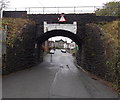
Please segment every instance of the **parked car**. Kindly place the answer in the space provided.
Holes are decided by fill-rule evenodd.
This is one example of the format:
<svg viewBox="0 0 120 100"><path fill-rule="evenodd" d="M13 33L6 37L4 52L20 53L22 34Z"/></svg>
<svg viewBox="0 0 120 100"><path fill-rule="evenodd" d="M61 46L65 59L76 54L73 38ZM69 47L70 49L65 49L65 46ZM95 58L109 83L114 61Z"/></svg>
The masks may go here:
<svg viewBox="0 0 120 100"><path fill-rule="evenodd" d="M55 52L52 48L49 53L52 54L56 53Z"/></svg>
<svg viewBox="0 0 120 100"><path fill-rule="evenodd" d="M65 49L61 49L61 52L66 53L66 50Z"/></svg>

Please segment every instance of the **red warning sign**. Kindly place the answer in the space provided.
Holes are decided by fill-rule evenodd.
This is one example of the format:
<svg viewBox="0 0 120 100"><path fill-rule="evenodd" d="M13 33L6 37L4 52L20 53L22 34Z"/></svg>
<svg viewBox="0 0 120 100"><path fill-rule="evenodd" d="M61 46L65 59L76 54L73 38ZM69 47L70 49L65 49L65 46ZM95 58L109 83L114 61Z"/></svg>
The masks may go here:
<svg viewBox="0 0 120 100"><path fill-rule="evenodd" d="M65 15L61 15L61 18L58 18L58 21L61 22L65 22L66 20L64 16Z"/></svg>

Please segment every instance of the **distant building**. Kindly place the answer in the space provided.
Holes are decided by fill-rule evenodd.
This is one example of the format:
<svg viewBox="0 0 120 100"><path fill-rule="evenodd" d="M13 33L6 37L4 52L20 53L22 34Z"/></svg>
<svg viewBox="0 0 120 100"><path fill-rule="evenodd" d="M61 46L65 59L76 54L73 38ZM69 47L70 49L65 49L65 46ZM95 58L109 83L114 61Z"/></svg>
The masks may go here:
<svg viewBox="0 0 120 100"><path fill-rule="evenodd" d="M50 49L53 48L62 49L63 48L68 50L71 49L75 49L75 42L67 43L67 41L65 41L61 39L59 40L52 41L48 40L46 44L45 42L46 45L44 46Z"/></svg>
<svg viewBox="0 0 120 100"><path fill-rule="evenodd" d="M69 46L70 49L75 49L76 45L75 42L72 41Z"/></svg>
<svg viewBox="0 0 120 100"><path fill-rule="evenodd" d="M59 49L64 48L65 48L65 45L66 41L65 41L61 39L62 40L56 40L55 43L55 48L61 48Z"/></svg>
<svg viewBox="0 0 120 100"><path fill-rule="evenodd" d="M64 43L64 48L69 49L70 45L70 43L66 43L68 42Z"/></svg>
<svg viewBox="0 0 120 100"><path fill-rule="evenodd" d="M44 52L48 52L49 51L49 47L48 40L46 41L42 44L42 49L43 47Z"/></svg>
<svg viewBox="0 0 120 100"><path fill-rule="evenodd" d="M55 42L53 41L48 41L49 48L55 48Z"/></svg>

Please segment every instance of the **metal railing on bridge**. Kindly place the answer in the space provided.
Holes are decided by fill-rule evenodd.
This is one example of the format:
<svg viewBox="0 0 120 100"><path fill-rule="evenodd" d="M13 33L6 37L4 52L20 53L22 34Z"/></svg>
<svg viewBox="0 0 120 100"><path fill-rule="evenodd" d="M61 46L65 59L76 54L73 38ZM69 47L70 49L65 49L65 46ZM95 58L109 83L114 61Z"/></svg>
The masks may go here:
<svg viewBox="0 0 120 100"><path fill-rule="evenodd" d="M103 8L103 6L78 6L74 7L32 7L18 8L8 8L4 10L7 11L27 11L28 14L59 14L63 13L68 14L73 14L88 13L95 13L96 10L99 9Z"/></svg>

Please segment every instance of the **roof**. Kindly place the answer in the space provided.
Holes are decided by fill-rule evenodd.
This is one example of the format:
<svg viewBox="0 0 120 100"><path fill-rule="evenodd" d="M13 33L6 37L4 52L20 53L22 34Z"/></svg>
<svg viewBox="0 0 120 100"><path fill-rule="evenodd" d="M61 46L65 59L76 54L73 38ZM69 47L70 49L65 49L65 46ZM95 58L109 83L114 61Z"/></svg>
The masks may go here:
<svg viewBox="0 0 120 100"><path fill-rule="evenodd" d="M59 41L65 42L67 42L61 39L59 40L55 40L55 42L61 42Z"/></svg>

